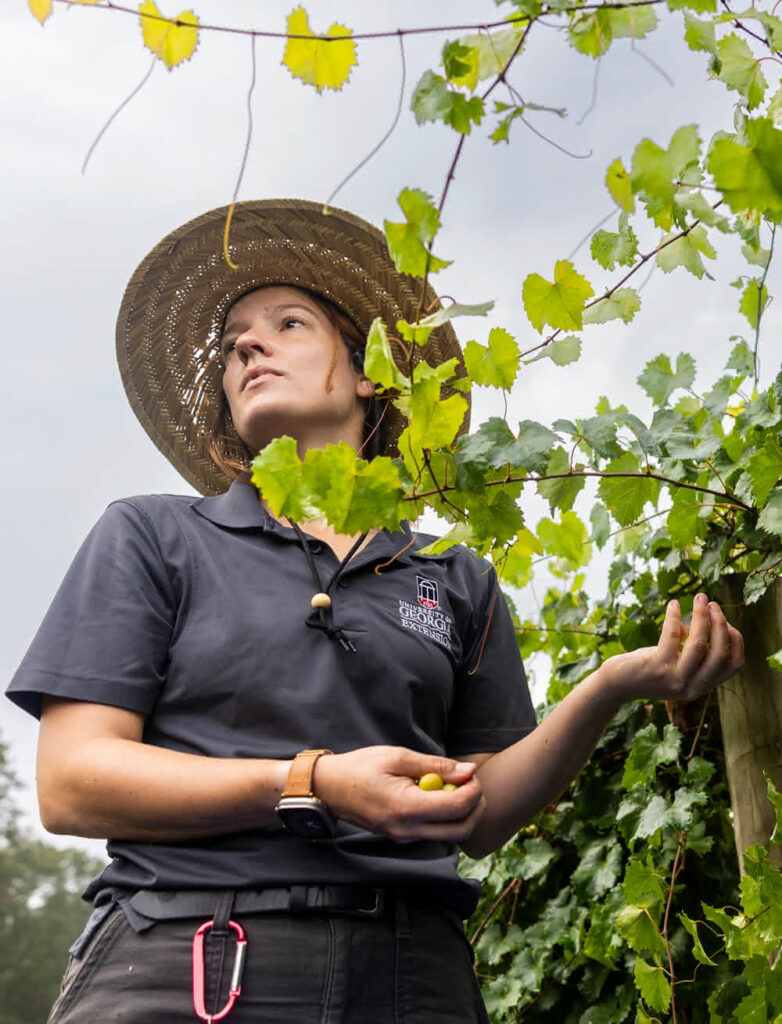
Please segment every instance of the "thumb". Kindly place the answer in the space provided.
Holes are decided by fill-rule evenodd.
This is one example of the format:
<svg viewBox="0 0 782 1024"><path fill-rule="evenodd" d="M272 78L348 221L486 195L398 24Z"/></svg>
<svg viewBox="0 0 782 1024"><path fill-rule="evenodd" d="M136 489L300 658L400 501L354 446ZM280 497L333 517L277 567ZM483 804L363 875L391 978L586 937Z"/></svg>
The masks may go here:
<svg viewBox="0 0 782 1024"><path fill-rule="evenodd" d="M477 769L477 764L470 762L463 762L452 759L441 757L429 758L435 765L435 767L429 767L426 771L434 771L442 777L443 781L461 785L470 779Z"/></svg>

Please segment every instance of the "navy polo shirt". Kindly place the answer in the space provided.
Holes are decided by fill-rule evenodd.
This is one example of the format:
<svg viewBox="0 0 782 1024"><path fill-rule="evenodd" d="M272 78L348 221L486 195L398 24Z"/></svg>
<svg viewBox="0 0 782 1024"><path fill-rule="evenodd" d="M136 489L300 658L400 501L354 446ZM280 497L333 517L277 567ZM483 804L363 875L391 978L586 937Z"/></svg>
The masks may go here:
<svg viewBox="0 0 782 1024"><path fill-rule="evenodd" d="M108 704L145 714L144 742L192 754L220 757L291 759L300 749L323 746L341 752L377 743L454 756L501 750L535 728L534 714L506 603L495 598L496 578L491 568L458 546L437 557L419 553L432 537L382 531L348 563L332 592L334 620L354 644L355 653L306 624L315 583L296 534L264 511L252 486L236 481L224 495L208 498L156 495L119 500L110 506L82 545L7 692L12 701L32 714L39 714L42 694ZM468 913L476 897L471 883L458 879L454 844L427 841L401 845L341 821L336 839L314 845L272 828L168 844L109 840L110 865L88 890L253 887L310 883L427 884ZM312 537L309 546L324 582L339 564L331 548Z"/></svg>

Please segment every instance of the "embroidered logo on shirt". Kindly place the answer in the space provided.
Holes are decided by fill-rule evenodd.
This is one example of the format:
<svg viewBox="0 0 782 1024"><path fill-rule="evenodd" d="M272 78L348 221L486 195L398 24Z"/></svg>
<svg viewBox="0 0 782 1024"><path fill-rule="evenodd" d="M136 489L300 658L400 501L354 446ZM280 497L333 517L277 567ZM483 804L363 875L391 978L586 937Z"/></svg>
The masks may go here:
<svg viewBox="0 0 782 1024"><path fill-rule="evenodd" d="M438 608L439 602L439 595L437 582L417 575L418 603L423 607L429 609L434 609Z"/></svg>
<svg viewBox="0 0 782 1024"><path fill-rule="evenodd" d="M435 641L447 649L451 649L451 638L454 623L452 617L440 609L438 582L417 575L417 604L401 599L399 601L399 612L401 627L414 631Z"/></svg>

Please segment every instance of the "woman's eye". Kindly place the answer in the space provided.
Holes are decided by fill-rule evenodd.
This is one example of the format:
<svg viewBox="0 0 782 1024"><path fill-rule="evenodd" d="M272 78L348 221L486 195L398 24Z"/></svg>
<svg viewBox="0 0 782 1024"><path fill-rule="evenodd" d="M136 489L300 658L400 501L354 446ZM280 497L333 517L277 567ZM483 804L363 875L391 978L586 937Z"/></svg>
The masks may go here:
<svg viewBox="0 0 782 1024"><path fill-rule="evenodd" d="M228 342L223 344L221 350L224 361L229 355L235 351L236 346L235 342Z"/></svg>
<svg viewBox="0 0 782 1024"><path fill-rule="evenodd" d="M303 320L297 317L289 317L284 320L283 324L284 328L303 326L304 324Z"/></svg>

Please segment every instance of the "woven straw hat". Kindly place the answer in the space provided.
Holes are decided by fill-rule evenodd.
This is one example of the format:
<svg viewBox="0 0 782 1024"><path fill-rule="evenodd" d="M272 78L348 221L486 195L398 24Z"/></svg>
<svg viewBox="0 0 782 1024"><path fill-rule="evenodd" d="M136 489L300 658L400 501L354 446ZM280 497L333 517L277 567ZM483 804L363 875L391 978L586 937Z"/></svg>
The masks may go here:
<svg viewBox="0 0 782 1024"><path fill-rule="evenodd" d="M178 471L204 495L225 492L230 482L209 457L210 433L220 406L222 369L219 358L219 334L230 303L255 287L271 284L299 286L324 296L346 313L366 337L372 320L380 315L393 335L397 319L417 320L423 281L399 274L389 256L384 235L370 224L345 211L295 198L236 203L230 226L229 254L236 270L227 264L222 251L228 206L212 210L172 231L143 259L126 288L117 323L117 352L122 380L132 408L152 440ZM462 354L450 322L434 330L427 344L414 354L434 365ZM389 440L385 451L393 455L403 422L399 412L388 407ZM435 292L428 286L422 309L428 314L440 306ZM246 461L246 452L228 419L226 433L234 435L236 457ZM402 346L391 340L394 359L403 367Z"/></svg>

